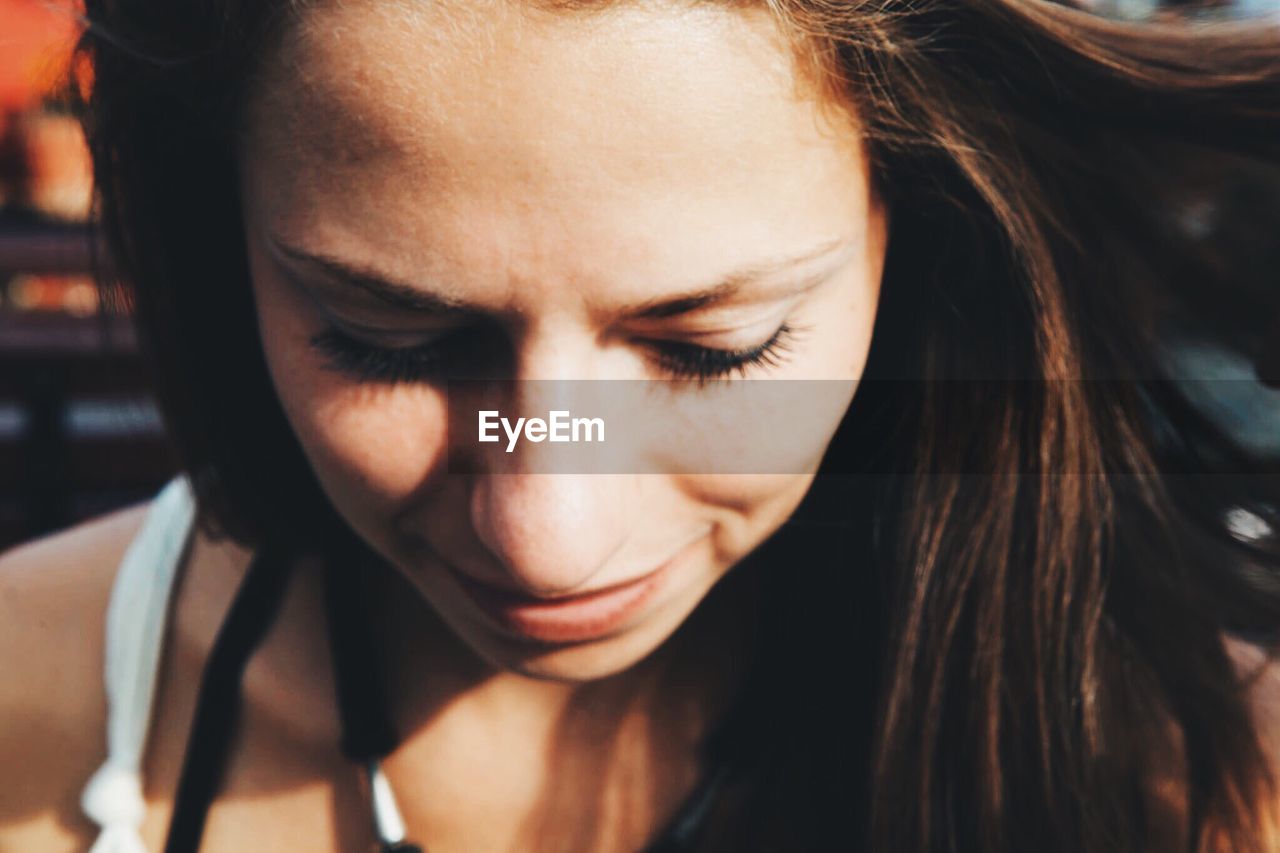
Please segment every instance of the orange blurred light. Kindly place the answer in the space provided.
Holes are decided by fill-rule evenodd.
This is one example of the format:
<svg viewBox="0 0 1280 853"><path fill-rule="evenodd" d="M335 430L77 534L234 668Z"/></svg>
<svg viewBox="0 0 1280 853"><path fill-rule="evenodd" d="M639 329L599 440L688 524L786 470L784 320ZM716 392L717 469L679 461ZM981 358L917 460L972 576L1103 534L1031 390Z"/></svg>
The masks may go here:
<svg viewBox="0 0 1280 853"><path fill-rule="evenodd" d="M79 32L79 4L71 0L0 0L0 112L18 111L36 104L57 87L66 76L71 49Z"/></svg>

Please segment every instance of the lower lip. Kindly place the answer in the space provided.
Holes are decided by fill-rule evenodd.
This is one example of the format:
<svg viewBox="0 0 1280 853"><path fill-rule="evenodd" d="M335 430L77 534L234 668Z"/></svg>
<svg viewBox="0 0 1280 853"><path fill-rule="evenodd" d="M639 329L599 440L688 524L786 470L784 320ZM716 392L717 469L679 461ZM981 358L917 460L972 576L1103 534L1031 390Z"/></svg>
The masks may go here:
<svg viewBox="0 0 1280 853"><path fill-rule="evenodd" d="M459 578L460 584L472 600L490 619L507 632L529 640L552 644L584 642L601 639L616 633L655 600L673 575L687 547L653 572L633 582L610 590L557 600L536 599L508 594L464 578Z"/></svg>

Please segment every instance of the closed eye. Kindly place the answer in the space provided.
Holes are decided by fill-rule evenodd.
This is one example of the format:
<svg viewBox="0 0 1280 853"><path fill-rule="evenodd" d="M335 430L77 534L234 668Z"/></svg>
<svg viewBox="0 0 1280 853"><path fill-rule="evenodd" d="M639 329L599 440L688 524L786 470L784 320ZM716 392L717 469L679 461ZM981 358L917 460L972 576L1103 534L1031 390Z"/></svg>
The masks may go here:
<svg viewBox="0 0 1280 853"><path fill-rule="evenodd" d="M703 381L728 378L734 375L744 376L753 368L775 367L783 362L795 337L795 329L784 321L767 340L758 345L741 349L712 348L676 341L651 343L663 370L673 378Z"/></svg>
<svg viewBox="0 0 1280 853"><path fill-rule="evenodd" d="M494 363L497 347L491 336L474 329L464 329L448 333L425 343L403 347L388 347L369 343L335 326L329 326L310 338L310 345L327 359L326 366L364 383L389 384L442 381L447 378L473 372L480 365ZM703 381L745 376L754 369L775 367L784 361L796 336L796 329L784 321L762 344L740 349L713 348L679 341L645 341L663 378Z"/></svg>

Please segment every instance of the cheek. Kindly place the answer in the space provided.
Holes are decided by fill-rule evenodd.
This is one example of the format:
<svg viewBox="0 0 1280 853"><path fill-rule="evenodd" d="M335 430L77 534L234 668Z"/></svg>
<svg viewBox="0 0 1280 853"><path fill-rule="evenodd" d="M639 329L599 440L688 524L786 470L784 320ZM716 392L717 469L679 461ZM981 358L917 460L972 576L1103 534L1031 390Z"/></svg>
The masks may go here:
<svg viewBox="0 0 1280 853"><path fill-rule="evenodd" d="M727 568L741 559L781 526L801 502L813 481L813 474L782 474L778 475L713 475L678 477L677 486L682 496L691 505L698 506L716 520L712 544L715 562Z"/></svg>
<svg viewBox="0 0 1280 853"><path fill-rule="evenodd" d="M855 269L795 314L797 340L780 365L758 378L708 384L704 389L676 395L667 404L639 412L628 423L641 426L650 445L662 448L655 456L663 469L695 475L731 475L726 482L738 482L745 500L770 493L771 475L784 479L815 472L852 401L865 366L875 314L877 289ZM735 487L720 488L722 478L706 477L711 502L730 502Z"/></svg>
<svg viewBox="0 0 1280 853"><path fill-rule="evenodd" d="M796 473L764 475L702 475L680 477L678 483L680 492L693 503L717 507L728 512L745 531L759 524L771 521L781 508L800 500L811 482L813 475Z"/></svg>
<svg viewBox="0 0 1280 853"><path fill-rule="evenodd" d="M275 389L290 424L325 491L340 510L351 510L358 514L373 513L399 505L445 464L446 426L444 393L429 386L414 384L387 386L364 384L326 367L324 357L311 346L308 339L319 330L309 306L274 283L265 283L256 290L264 352Z"/></svg>
<svg viewBox="0 0 1280 853"><path fill-rule="evenodd" d="M315 470L335 499L345 502L352 497L377 505L400 505L445 465L445 415L441 395L413 387L372 390L353 389L340 377L335 380L324 379L300 382L286 406L287 414Z"/></svg>

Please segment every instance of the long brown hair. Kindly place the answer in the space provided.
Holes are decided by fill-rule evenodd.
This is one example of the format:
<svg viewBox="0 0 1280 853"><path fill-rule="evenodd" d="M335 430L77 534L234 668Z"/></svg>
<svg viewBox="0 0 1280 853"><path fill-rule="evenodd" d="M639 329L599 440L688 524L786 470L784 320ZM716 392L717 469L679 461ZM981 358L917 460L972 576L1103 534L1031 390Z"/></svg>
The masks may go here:
<svg viewBox="0 0 1280 853"><path fill-rule="evenodd" d="M1274 784L1222 635L1229 630L1272 644L1280 621L1278 555L1224 532L1221 514L1232 508L1275 513L1277 470L1192 406L1162 355L1162 336L1189 331L1259 363L1280 315L1280 296L1266 258L1280 227L1280 25L1261 23L1119 23L1039 0L767 0L813 70L861 124L893 225L867 376L832 447L815 494L831 485L848 537L837 545L809 537L817 596L781 584L762 620L769 650L755 669L757 725L745 728L761 782L740 823L743 850L773 837L892 851L1262 850L1275 846ZM168 423L212 526L249 544L284 534L305 542L328 508L278 408L258 346L241 233L234 150L244 93L274 36L303 3L89 0L81 50L95 69L82 106L95 160L103 226L155 362ZM1244 215L1232 218L1232 191L1255 193Z"/></svg>
<svg viewBox="0 0 1280 853"><path fill-rule="evenodd" d="M888 571L888 642L871 768L873 848L887 850L1108 850L1192 848L1270 849L1280 841L1273 833L1273 786L1221 635L1229 627L1273 634L1280 616L1277 578L1237 551L1212 545L1215 519L1236 500L1275 508L1275 460L1268 471L1186 406L1159 360L1160 340L1185 315L1203 313L1202 334L1228 333L1226 344L1258 359L1280 312L1280 287L1251 278L1214 257L1221 247L1187 233L1196 205L1222 201L1224 175L1252 173L1239 157L1280 164L1280 28L1262 24L1118 23L1042 2L823 4L777 0L774 8L813 45L864 125L894 218L885 335L911 352L874 368L914 376L903 445L912 475L898 482L898 548ZM1172 453L1156 439L1150 406L1198 456ZM1277 240L1274 199L1253 227Z"/></svg>

